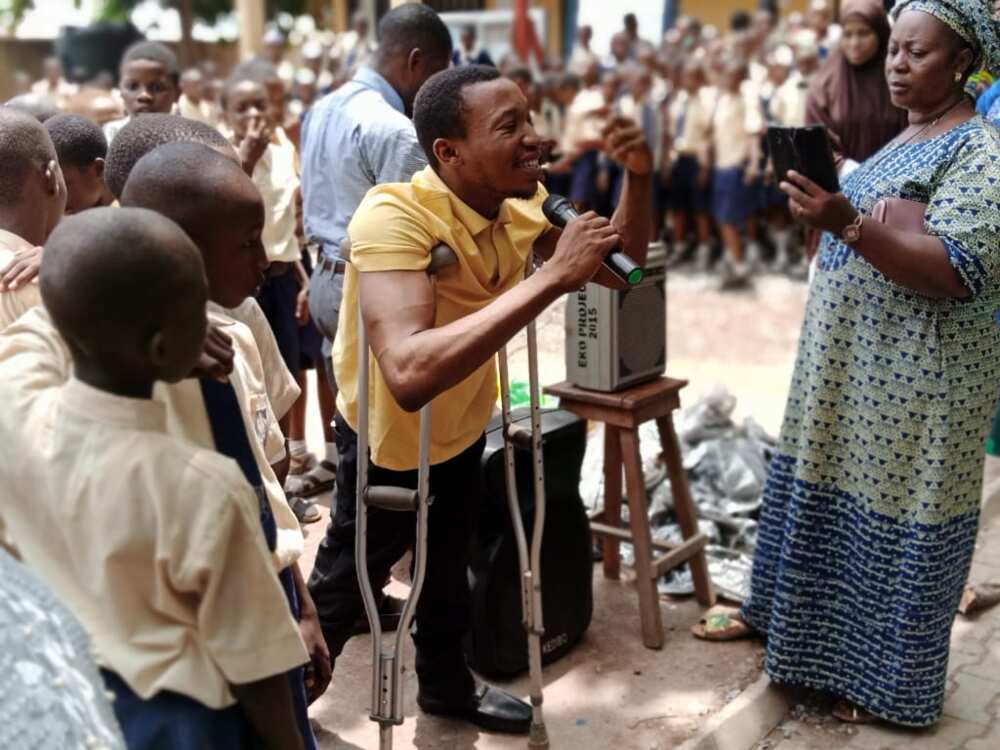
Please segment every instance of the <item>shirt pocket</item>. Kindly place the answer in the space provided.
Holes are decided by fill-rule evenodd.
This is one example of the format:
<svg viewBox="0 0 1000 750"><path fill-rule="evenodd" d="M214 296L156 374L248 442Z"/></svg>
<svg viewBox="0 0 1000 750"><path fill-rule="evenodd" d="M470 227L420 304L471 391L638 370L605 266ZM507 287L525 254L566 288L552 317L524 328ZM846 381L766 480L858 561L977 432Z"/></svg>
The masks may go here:
<svg viewBox="0 0 1000 750"><path fill-rule="evenodd" d="M269 400L266 394L261 393L252 395L250 399L250 412L255 437L263 448L265 456L270 464L274 464L284 459L284 436L271 408Z"/></svg>

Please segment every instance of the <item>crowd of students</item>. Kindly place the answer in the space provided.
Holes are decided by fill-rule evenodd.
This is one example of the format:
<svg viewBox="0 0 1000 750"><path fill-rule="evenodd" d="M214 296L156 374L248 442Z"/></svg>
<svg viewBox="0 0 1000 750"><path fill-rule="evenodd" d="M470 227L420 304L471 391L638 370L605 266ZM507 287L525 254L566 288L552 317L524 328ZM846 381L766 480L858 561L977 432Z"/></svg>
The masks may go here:
<svg viewBox="0 0 1000 750"><path fill-rule="evenodd" d="M841 31L826 0L814 0L807 15L793 13L781 18L765 2L757 12L735 12L727 29L719 29L685 16L657 43L642 38L634 15L626 15L622 30L612 37L608 55L591 50L592 29L582 25L568 59L547 59L526 65L510 53L497 62L500 71L520 84L533 109L535 127L548 141L548 188L568 195L578 205L610 216L620 191L621 171L598 154L601 126L612 116L623 114L640 123L655 151L658 184L654 197L654 232L668 241L672 264L689 262L702 271L716 270L724 285L738 285L763 268L804 274L803 243L768 172L764 136L768 125L805 125L810 84L823 62L841 45ZM339 36L320 32L292 47L276 29L266 33L259 69L272 66L263 76L277 137L297 146L302 116L319 98L341 86L375 50L364 14L357 14L349 31ZM164 87L136 103L130 89L138 79L126 76L117 91L101 90L101 80L82 87L66 83L57 60L50 60L29 97L48 96L59 105L92 117L102 124L109 139L135 113L170 110L168 99L174 96L178 114L226 129L224 89L216 64L209 61L179 73L179 89ZM478 42L475 26L462 31L452 64L494 64ZM141 60L128 68L141 79L149 65ZM327 477L312 484L325 489ZM108 102L121 102L119 113Z"/></svg>

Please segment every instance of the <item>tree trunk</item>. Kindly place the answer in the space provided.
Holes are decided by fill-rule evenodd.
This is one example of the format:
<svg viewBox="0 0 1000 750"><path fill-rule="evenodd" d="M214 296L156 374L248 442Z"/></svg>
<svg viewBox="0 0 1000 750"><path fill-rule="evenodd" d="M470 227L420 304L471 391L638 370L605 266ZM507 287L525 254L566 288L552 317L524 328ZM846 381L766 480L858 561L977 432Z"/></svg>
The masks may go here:
<svg viewBox="0 0 1000 750"><path fill-rule="evenodd" d="M181 54L181 62L183 67L189 66L195 63L192 33L193 23L193 0L179 0L178 8L180 17L181 33L181 42L180 46Z"/></svg>

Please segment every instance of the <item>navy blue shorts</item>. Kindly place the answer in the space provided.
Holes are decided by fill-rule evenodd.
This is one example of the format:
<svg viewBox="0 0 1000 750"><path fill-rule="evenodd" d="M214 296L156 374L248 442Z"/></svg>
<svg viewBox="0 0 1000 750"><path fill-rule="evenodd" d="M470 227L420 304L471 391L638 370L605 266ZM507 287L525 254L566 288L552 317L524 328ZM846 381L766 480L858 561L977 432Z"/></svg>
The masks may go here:
<svg viewBox="0 0 1000 750"><path fill-rule="evenodd" d="M755 183L757 211L761 213L787 205L787 197L777 186L774 182L766 183L762 181Z"/></svg>
<svg viewBox="0 0 1000 750"><path fill-rule="evenodd" d="M704 188L699 187L698 178L701 168L695 156L681 156L674 162L670 173L668 197L668 205L670 210L703 213L710 212L712 205L711 185Z"/></svg>
<svg viewBox="0 0 1000 750"><path fill-rule="evenodd" d="M242 750L264 748L264 744L257 736L239 705L220 710L210 709L192 698L169 691L161 691L148 700L141 699L116 673L102 669L101 673L106 686L114 695L113 707L129 750Z"/></svg>
<svg viewBox="0 0 1000 750"><path fill-rule="evenodd" d="M723 169L717 169L713 171L712 198L712 211L713 217L717 223L736 226L742 226L752 214L754 209L752 192L744 182L744 170L738 167Z"/></svg>
<svg viewBox="0 0 1000 750"><path fill-rule="evenodd" d="M300 370L301 364L299 329L295 314L295 307L300 286L290 265L287 271L281 275L269 277L262 286L257 296L257 300L269 323L275 338L284 363L294 375Z"/></svg>

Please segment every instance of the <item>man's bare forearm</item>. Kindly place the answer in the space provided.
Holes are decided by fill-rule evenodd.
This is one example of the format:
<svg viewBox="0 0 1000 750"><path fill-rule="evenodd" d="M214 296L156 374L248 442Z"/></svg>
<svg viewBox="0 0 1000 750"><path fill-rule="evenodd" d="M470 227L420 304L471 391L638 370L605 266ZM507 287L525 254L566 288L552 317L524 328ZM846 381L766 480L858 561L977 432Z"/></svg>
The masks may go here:
<svg viewBox="0 0 1000 750"><path fill-rule="evenodd" d="M652 174L638 175L626 170L622 191L618 205L611 219L612 224L617 228L622 237L623 250L640 266L645 265L650 237L652 197Z"/></svg>
<svg viewBox="0 0 1000 750"><path fill-rule="evenodd" d="M439 394L458 384L488 360L517 333L563 293L557 281L543 268L484 308L445 326L416 331L402 340L375 353L383 375L401 407L409 411L416 411Z"/></svg>

